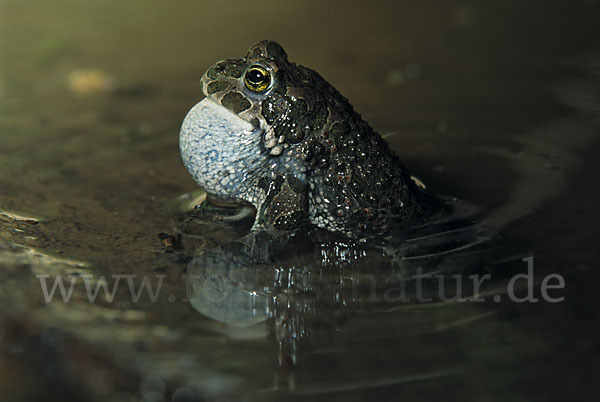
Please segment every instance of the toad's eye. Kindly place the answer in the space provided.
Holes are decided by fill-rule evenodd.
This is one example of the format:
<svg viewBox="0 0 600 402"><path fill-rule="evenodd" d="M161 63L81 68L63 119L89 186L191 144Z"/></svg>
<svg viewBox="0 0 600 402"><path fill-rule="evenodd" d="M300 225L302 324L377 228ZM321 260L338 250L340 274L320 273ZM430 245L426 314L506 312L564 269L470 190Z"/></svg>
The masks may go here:
<svg viewBox="0 0 600 402"><path fill-rule="evenodd" d="M244 76L244 80L246 87L252 91L257 92L263 92L268 89L271 83L271 76L268 70L258 65L254 65L248 68Z"/></svg>

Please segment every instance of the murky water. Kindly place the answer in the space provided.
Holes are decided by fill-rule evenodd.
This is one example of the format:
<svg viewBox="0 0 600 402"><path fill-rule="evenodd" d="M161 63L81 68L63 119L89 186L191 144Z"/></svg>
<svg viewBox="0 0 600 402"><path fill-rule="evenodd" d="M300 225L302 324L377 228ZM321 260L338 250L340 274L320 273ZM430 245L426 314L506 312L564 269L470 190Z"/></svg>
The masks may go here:
<svg viewBox="0 0 600 402"><path fill-rule="evenodd" d="M599 219L597 178L600 123L600 8L596 1L504 2L266 2L18 1L0 0L0 301L0 400L182 401L195 400L434 400L597 400L598 320L595 286ZM486 302L405 302L386 290L398 288L396 271L359 247L327 246L265 271L200 272L200 283L184 279L196 250L207 250L243 235L251 222L222 220L238 210L183 211L198 189L179 160L178 129L188 109L203 97L197 83L203 71L217 59L242 55L253 41L268 38L282 42L292 60L314 68L339 89L387 140L410 168L435 192L459 198L466 209L477 211L478 225L499 234L475 252L453 252L443 263L458 270L481 268L498 278L481 290ZM514 303L505 296L510 274L527 270L523 257L533 257L536 298L545 276L560 273L566 287L549 291L564 302ZM42 284L50 291L56 277L74 285L70 301L64 304L59 292L46 304ZM100 295L90 304L84 284L93 289L105 277L109 288L119 281L113 298ZM146 276L153 287L162 286L155 300L146 292L136 301L127 285L139 287ZM409 282L407 295L415 297L415 282Z"/></svg>

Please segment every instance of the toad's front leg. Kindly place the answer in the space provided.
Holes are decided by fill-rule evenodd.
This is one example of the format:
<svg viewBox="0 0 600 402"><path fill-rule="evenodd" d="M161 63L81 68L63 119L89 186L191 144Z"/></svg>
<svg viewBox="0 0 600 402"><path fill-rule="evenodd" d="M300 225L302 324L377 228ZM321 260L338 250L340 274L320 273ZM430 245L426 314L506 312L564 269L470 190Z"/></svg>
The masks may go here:
<svg viewBox="0 0 600 402"><path fill-rule="evenodd" d="M291 174L285 174L272 179L261 179L261 185L265 190L265 197L257 208L257 216L252 231L258 231L265 230L271 232L292 232L308 222L307 213L308 209L307 192L306 186L299 180Z"/></svg>

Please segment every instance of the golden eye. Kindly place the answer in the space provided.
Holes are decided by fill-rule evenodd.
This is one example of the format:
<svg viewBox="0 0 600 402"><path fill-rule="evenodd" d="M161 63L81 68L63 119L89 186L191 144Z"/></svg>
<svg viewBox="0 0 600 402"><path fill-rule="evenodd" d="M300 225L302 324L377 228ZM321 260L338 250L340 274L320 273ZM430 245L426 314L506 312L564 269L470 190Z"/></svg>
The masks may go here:
<svg viewBox="0 0 600 402"><path fill-rule="evenodd" d="M271 83L271 77L270 73L266 69L258 65L254 65L248 68L244 76L244 81L247 88L255 92L262 92L268 89Z"/></svg>

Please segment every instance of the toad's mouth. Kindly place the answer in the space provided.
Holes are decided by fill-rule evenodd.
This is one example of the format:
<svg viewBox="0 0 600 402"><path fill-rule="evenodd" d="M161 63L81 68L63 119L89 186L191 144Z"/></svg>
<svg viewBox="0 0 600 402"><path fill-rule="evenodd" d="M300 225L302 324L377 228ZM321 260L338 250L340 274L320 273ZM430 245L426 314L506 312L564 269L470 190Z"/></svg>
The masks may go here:
<svg viewBox="0 0 600 402"><path fill-rule="evenodd" d="M198 103L190 112L191 112L198 107L197 112L202 114L204 116L204 120L214 122L224 123L234 129L239 128L243 130L254 130L254 126L246 120L228 108L219 103L219 102L211 97L206 97Z"/></svg>

